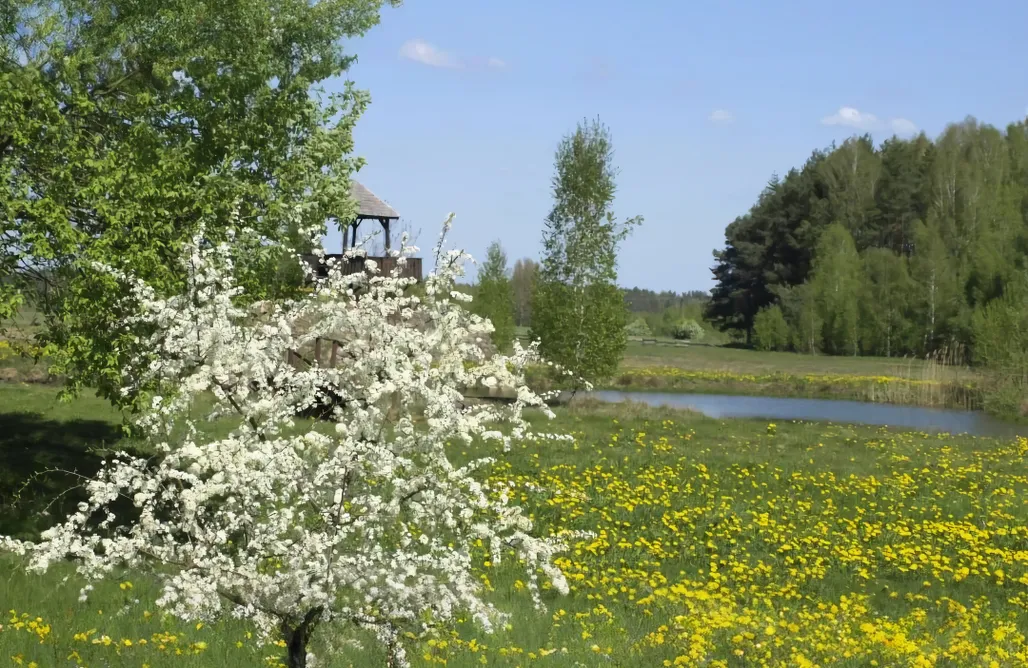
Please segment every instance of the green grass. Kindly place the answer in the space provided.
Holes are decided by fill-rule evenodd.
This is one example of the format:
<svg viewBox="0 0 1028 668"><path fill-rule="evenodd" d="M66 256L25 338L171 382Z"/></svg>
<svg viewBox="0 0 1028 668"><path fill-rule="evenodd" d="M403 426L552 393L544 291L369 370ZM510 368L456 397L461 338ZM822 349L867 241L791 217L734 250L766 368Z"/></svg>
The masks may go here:
<svg viewBox="0 0 1028 668"><path fill-rule="evenodd" d="M934 656L936 665L1015 665L1027 660L1024 637L1028 627L1028 482L1023 473L1028 441L1011 442L828 424L725 421L631 405L593 405L564 408L551 428L575 434L573 445L521 443L489 473L495 482L514 482L515 498L532 512L540 530L589 529L597 536L579 543L560 564L574 587L568 598L544 591L548 612L538 613L517 583L525 578L513 564L488 565L484 549L475 561L493 599L513 614L513 627L488 635L462 624L444 647L421 645L414 651L415 665L482 666L530 666L660 666L681 656L682 665L799 665L798 655L822 665L912 665L917 655ZM0 558L0 598L4 609L39 617L51 628L44 638L0 618L0 666L12 656L44 666L75 665L66 658L75 650L88 666L259 666L279 648L258 645L242 622L226 621L202 626L157 615L155 582L139 573L126 573L98 587L86 604L77 601L79 583L66 565L43 576L23 574L15 558ZM120 416L93 398L57 405L52 388L0 385L0 452L6 472L0 515L8 526L25 531L38 527L31 515L67 481L34 487L28 507L12 506L8 486L45 467L95 467L98 447L133 446L119 432ZM343 650L321 666L384 666L381 652L369 645ZM482 453L476 448L454 450L456 461ZM84 642L74 636L94 630Z"/></svg>
<svg viewBox="0 0 1028 668"><path fill-rule="evenodd" d="M0 320L0 326L9 327L19 331L35 332L39 328L41 321L41 315L36 309L29 306L24 306L9 320Z"/></svg>
<svg viewBox="0 0 1028 668"><path fill-rule="evenodd" d="M47 387L0 383L0 534L25 537L52 521L52 516L59 516L80 499L73 494L54 499L72 484L76 479L67 473L75 471L87 475L95 472L107 447L122 443L121 417L106 402L95 397L84 396L69 404L57 401L57 390ZM38 514L49 509L50 519ZM53 471L42 476L42 471Z"/></svg>
<svg viewBox="0 0 1028 668"><path fill-rule="evenodd" d="M600 386L621 389L734 394L841 399L963 409L980 409L984 406L983 395L991 380L979 370L922 359L812 355L783 352L769 352L713 345L703 342L690 344L661 340L664 346L630 339L618 373ZM546 386L545 379L539 378L542 387Z"/></svg>
<svg viewBox="0 0 1028 668"><path fill-rule="evenodd" d="M681 347L647 345L637 342L630 342L626 351L623 365L625 369L656 366L671 366L688 370L721 371L750 374L766 374L781 373L798 375L811 374L834 375L885 376L920 379L929 374L942 381L968 377L969 372L966 368L937 365L923 359L813 355L785 352L757 351L748 349L701 345Z"/></svg>
<svg viewBox="0 0 1028 668"><path fill-rule="evenodd" d="M33 309L23 308L12 320L0 320L0 382L23 381L38 383L44 383L56 381L48 372L49 359L34 360L34 340L40 329L39 315Z"/></svg>
<svg viewBox="0 0 1028 668"><path fill-rule="evenodd" d="M631 341L618 374L605 385L624 389L840 399L974 410L986 407L985 396L994 379L979 370L953 365L942 364L934 360L858 357L819 356L700 345L681 347L646 345ZM1015 415L1001 415L1013 419Z"/></svg>

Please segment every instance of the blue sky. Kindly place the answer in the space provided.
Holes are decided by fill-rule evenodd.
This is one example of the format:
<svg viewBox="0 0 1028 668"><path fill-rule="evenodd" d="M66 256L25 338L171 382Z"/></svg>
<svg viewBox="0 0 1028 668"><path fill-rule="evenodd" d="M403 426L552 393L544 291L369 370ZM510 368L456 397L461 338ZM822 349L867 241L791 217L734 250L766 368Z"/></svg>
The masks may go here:
<svg viewBox="0 0 1028 668"><path fill-rule="evenodd" d="M518 0L409 0L402 7L384 10L380 26L347 46L360 57L348 77L371 93L372 103L355 131L356 152L368 161L356 178L401 212L403 226L419 232L418 245L427 253L448 211L456 212L452 242L480 258L491 240L500 239L510 259L539 256L542 222L549 209L553 154L559 140L583 118L598 116L611 128L620 175L615 211L621 218L641 214L646 221L623 246L619 262L620 284L662 290L710 289L711 250L722 245L724 225L748 209L773 172L783 173L804 161L813 149L867 130L878 140L916 128L936 137L949 123L970 115L999 127L1024 117L1028 103L1027 2L865 1L859 3L781 2ZM330 251L339 252L336 231L325 242Z"/></svg>

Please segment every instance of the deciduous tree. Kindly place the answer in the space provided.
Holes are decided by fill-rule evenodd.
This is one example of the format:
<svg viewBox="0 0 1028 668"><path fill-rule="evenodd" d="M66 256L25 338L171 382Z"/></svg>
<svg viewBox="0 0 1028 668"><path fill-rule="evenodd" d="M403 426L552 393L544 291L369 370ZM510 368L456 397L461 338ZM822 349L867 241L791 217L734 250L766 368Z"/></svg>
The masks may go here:
<svg viewBox="0 0 1028 668"><path fill-rule="evenodd" d="M859 353L858 318L858 302L862 279L860 259L853 240L846 228L842 224L836 223L827 228L818 243L810 284L818 302L822 324L822 341L827 351L837 354L848 354L855 355Z"/></svg>
<svg viewBox="0 0 1028 668"><path fill-rule="evenodd" d="M863 346L866 353L890 357L897 351L907 347L903 343L910 328L907 316L911 297L912 283L909 275L906 258L887 248L870 248L863 255L864 287L859 299Z"/></svg>
<svg viewBox="0 0 1028 668"><path fill-rule="evenodd" d="M507 274L507 258L498 240L488 246L486 259L479 270L477 291L472 305L475 313L490 320L493 326L492 341L497 348L505 352L514 340L514 296L510 279Z"/></svg>
<svg viewBox="0 0 1028 668"><path fill-rule="evenodd" d="M616 187L612 144L609 130L597 120L578 124L576 131L563 139L556 153L553 186L554 205L545 222L543 237L543 255L532 306L532 337L541 339L541 350L547 358L561 365L579 379L590 380L607 377L614 373L625 348L628 313L621 290L617 285L617 252L621 243L642 220L638 216L618 222L612 209Z"/></svg>
<svg viewBox="0 0 1028 668"><path fill-rule="evenodd" d="M436 247L436 273L426 279L423 299L410 294L411 279L332 272L302 300L269 305L263 313L240 305L244 290L233 280L231 248L205 243L201 234L183 247L183 293L162 298L152 286L112 268L104 272L125 285L135 308L120 329L133 344L124 379L151 394L136 424L159 456L150 461L121 453L107 459L96 476L84 484L88 496L75 513L31 543L0 538L0 545L27 555L30 569L45 570L72 557L80 574L89 580L110 577L121 567L148 570L161 584L157 605L174 616L196 622L228 615L253 620L265 634L284 640L289 668L306 666L309 643L317 627L328 646L352 638L352 629L367 629L387 646L390 666L406 666L405 638L421 639L467 615L489 631L504 615L483 597L483 586L472 570L472 547L485 543L495 563L506 557L524 564L528 586L539 606L539 572L560 592L568 591L562 572L551 563L561 539L533 537L529 518L509 502L509 490L490 487L478 473L492 461L488 458L457 464L448 458L451 443L482 442L509 449L511 439L532 439L521 413L527 406L549 413L544 402L525 385L522 372L535 353L515 345L514 354L487 357L477 341L489 328L466 310L453 285L465 257ZM336 366L292 365L290 351L308 350L316 337L343 332ZM498 384L517 389L514 403L463 405L463 388ZM231 431L207 429L196 415L233 418ZM326 423L297 419L316 408ZM133 513L113 515L119 499L133 507Z"/></svg>
<svg viewBox="0 0 1028 668"><path fill-rule="evenodd" d="M237 225L248 226L270 239L283 240L298 216L302 226L349 219L354 210L349 198L349 174L361 164L352 155L352 127L367 103L367 95L348 84L329 94L320 87L326 80L346 74L355 57L344 49L343 39L361 35L377 23L384 0L248 0L152 2L117 0L16 0L4 2L0 22L0 206L0 268L7 303L26 295L42 312L47 328L44 334L59 370L116 398L127 342L112 337L125 295L118 284L81 270L96 260L143 278L162 295L180 292L184 278L175 259L201 220L207 220L206 237L216 242ZM251 299L277 292L274 278L282 256L269 252L237 257L237 269Z"/></svg>
<svg viewBox="0 0 1028 668"><path fill-rule="evenodd" d="M535 282L538 272L538 264L530 258L523 258L516 261L514 265L511 279L514 295L515 309L514 318L516 326L527 327L531 325L531 303Z"/></svg>
<svg viewBox="0 0 1028 668"><path fill-rule="evenodd" d="M775 350L779 351L788 349L790 341L790 329L784 317L781 307L774 305L763 309L757 314L754 324L754 344L758 349L768 351Z"/></svg>
<svg viewBox="0 0 1028 668"><path fill-rule="evenodd" d="M934 353L943 344L957 310L957 288L958 282L955 259L949 252L941 235L940 226L933 218L926 223L917 224L914 231L914 252L910 260L910 273L915 285L914 291L921 352L925 354Z"/></svg>

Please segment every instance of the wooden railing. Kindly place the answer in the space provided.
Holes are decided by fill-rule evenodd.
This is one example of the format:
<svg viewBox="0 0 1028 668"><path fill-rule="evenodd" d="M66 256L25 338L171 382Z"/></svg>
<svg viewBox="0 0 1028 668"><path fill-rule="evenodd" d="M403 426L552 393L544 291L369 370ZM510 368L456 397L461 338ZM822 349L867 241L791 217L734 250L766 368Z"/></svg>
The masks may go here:
<svg viewBox="0 0 1028 668"><path fill-rule="evenodd" d="M399 266L397 257L372 257L344 259L342 254L326 254L325 260L333 259L342 265L343 274L350 274L364 272L366 260L372 260L377 264L379 275L388 276ZM414 257L408 257L400 272L400 276L404 278L413 278L420 282L423 276L422 263L422 258ZM327 274L327 266L318 264L319 275L323 276ZM307 259L313 265L314 261L312 256Z"/></svg>

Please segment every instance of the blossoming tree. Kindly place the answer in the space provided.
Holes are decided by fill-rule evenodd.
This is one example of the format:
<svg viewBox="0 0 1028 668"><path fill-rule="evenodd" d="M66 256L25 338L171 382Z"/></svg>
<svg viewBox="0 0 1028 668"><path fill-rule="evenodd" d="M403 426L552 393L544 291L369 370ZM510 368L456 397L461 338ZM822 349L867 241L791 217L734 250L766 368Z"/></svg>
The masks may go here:
<svg viewBox="0 0 1028 668"><path fill-rule="evenodd" d="M494 561L511 551L526 564L530 586L538 605L541 573L561 592L568 586L552 560L562 537L534 537L529 521L501 490L490 489L474 475L489 458L457 466L447 455L448 443L486 440L508 448L511 439L545 436L529 433L522 411L531 406L548 412L544 401L524 385L522 371L535 353L516 344L514 354L486 357L479 345L492 326L463 308L466 297L452 288L466 258L461 252L442 252L448 221L436 250L437 268L416 297L409 279L368 273L343 275L334 267L303 300L249 309L232 277L232 246L207 247L197 237L185 252L186 292L166 299L126 275L140 308L126 326L141 335L132 366L125 373L125 392L147 391L153 397L137 420L158 454L150 460L121 454L105 461L77 512L33 542L2 541L28 557L29 568L42 570L70 555L88 581L107 576L119 567L142 568L152 564L163 588L157 604L182 619L211 619L223 614L249 619L286 642L289 667L307 666L308 644L317 626L350 625L371 630L388 648L389 665L406 665L403 637L418 636L467 612L488 630L503 615L485 600L471 568L471 544L481 540L492 547ZM336 366L293 365L289 355L328 335L340 340ZM513 403L466 405L463 389L498 384L518 389ZM238 425L225 437L213 437L196 417L198 404L205 407L205 420L237 416ZM297 416L320 405L328 420L308 420ZM117 500L133 505L132 517L115 516Z"/></svg>

